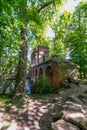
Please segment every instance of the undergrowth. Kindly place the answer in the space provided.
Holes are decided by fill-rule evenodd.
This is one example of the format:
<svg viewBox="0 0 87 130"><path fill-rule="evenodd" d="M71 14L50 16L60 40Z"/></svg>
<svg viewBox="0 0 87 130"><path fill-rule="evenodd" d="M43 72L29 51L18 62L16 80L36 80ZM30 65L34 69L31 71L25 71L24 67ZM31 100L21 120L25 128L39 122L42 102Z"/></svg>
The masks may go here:
<svg viewBox="0 0 87 130"><path fill-rule="evenodd" d="M20 98L21 97L13 99L11 94L0 94L0 102L7 104L11 103L14 104L19 102Z"/></svg>

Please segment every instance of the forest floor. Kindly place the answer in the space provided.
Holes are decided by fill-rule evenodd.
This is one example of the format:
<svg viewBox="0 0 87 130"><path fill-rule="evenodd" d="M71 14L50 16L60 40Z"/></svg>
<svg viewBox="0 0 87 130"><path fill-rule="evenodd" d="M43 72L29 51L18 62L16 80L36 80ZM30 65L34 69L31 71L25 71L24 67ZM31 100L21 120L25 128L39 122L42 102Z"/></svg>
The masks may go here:
<svg viewBox="0 0 87 130"><path fill-rule="evenodd" d="M52 130L53 127L53 129L68 130L77 130L87 130L87 83L73 80L69 81L66 79L63 81L62 81L60 89L59 88L57 92L56 90L56 94L42 95L36 95L32 94L30 95L26 95L24 99L23 100L20 98L15 99L15 100L10 97L5 95L3 96L0 95L0 130ZM55 121L58 121L56 124ZM52 129L51 127L52 125Z"/></svg>
<svg viewBox="0 0 87 130"><path fill-rule="evenodd" d="M36 96L38 97L31 95L33 96L27 96L24 101L20 101L20 99L18 99L14 100L6 96L0 96L0 130L51 130L51 122L56 119L61 109L61 107L63 103L62 97L58 97L58 94L49 94L51 95L47 95L41 96L42 95Z"/></svg>

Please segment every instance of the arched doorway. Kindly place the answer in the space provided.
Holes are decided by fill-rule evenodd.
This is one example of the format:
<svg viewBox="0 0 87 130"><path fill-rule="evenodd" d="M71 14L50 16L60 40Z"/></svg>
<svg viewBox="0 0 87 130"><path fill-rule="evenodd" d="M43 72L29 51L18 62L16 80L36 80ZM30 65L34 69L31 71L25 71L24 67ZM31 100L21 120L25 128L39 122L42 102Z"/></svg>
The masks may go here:
<svg viewBox="0 0 87 130"><path fill-rule="evenodd" d="M37 76L38 75L37 68L35 71L35 75Z"/></svg>
<svg viewBox="0 0 87 130"><path fill-rule="evenodd" d="M39 75L43 75L43 69L41 67L39 70Z"/></svg>

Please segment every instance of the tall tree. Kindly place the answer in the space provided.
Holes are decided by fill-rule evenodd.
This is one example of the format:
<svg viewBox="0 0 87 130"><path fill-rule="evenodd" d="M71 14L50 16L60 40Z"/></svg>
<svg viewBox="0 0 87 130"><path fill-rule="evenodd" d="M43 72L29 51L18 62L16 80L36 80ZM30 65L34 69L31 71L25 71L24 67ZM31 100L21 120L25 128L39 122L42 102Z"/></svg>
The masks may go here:
<svg viewBox="0 0 87 130"><path fill-rule="evenodd" d="M49 14L51 9L61 2L56 0L51 0L47 1L49 0L43 1L45 0L40 1L42 0L35 1L29 0L30 1L24 0L20 1L22 0L18 1L19 6L18 7L19 19L22 20L23 26L20 30L21 37L22 41L22 44L20 46L20 51L19 60L17 74L15 88L14 96L23 95L24 93L25 84L26 74L27 53L27 29L28 25L27 27L28 23L30 27L31 22L29 21L38 22L36 23L40 22L38 20L39 17L39 20L42 15L43 10L46 9L47 9L48 16Z"/></svg>
<svg viewBox="0 0 87 130"><path fill-rule="evenodd" d="M87 66L86 66L87 50L87 40L86 36L87 30L87 22L86 24L87 16L87 7L86 9L87 5L87 2L81 2L77 7L73 15L72 20L73 20L72 23L69 27L69 33L67 35L66 40L66 44L70 51L70 55L74 62L79 64L80 68L80 76L79 76L81 80L83 78L83 74L85 78L85 75Z"/></svg>

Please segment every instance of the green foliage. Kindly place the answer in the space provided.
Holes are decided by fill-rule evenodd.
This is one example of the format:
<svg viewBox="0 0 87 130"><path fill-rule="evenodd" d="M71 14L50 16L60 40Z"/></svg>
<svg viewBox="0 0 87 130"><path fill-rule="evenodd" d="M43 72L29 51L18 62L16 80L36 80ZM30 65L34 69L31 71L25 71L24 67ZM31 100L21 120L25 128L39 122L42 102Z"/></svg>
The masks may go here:
<svg viewBox="0 0 87 130"><path fill-rule="evenodd" d="M65 10L62 14L58 14L58 12L55 14L54 19L55 19L54 22L51 23L51 26L55 34L55 36L53 40L52 41L51 45L50 46L51 50L51 54L55 54L59 56L61 58L65 58L68 52L68 50L66 46L65 45L65 41L64 43L67 34L68 32L68 30L67 29L71 21L71 14L66 11Z"/></svg>
<svg viewBox="0 0 87 130"><path fill-rule="evenodd" d="M2 87L6 89L6 88L10 87L11 82L10 84L7 79L12 78L13 78L13 75L15 75L15 71L17 66L18 59L18 55L20 44L19 40L20 41L21 39L20 38L19 25L17 17L18 16L14 14L14 9L12 5L11 7L11 3L3 0L1 0L0 3L1 7L0 5L0 15L1 13L0 18L0 79L1 77L0 87Z"/></svg>
<svg viewBox="0 0 87 130"><path fill-rule="evenodd" d="M8 93L10 94L7 94L3 95L5 94L0 94L0 103L5 103L7 106L7 108L9 104L13 105L19 103L21 98L22 97L19 97L15 98L15 101L12 97L12 93Z"/></svg>
<svg viewBox="0 0 87 130"><path fill-rule="evenodd" d="M47 76L40 75L42 76L38 76L36 79L35 84L35 93L42 94L46 94L54 92L54 87L46 77Z"/></svg>
<svg viewBox="0 0 87 130"><path fill-rule="evenodd" d="M37 45L44 44L48 46L48 42L46 38L45 37L45 32L44 34L45 27L51 20L53 16L55 11L61 2L60 0L56 0L45 8L43 9L39 12L38 11L39 8L43 7L43 5L51 1L49 0L36 0L38 1L32 0L9 0L1 0L0 3L0 15L0 38L0 77L3 83L2 84L3 88L6 84L8 89L9 85L6 80L14 76L15 77L17 70L18 60L20 60L19 56L20 50L20 46L22 45L23 41L20 34L21 30L25 29L26 25L27 27L27 29L28 35L26 35L26 39L28 39L29 48L32 48ZM27 49L26 50L27 52Z"/></svg>
<svg viewBox="0 0 87 130"><path fill-rule="evenodd" d="M66 45L69 50L70 54L70 56L75 63L79 64L80 68L80 76L81 80L83 77L84 79L87 72L87 59L86 61L87 57L87 35L86 37L87 33L87 16L86 14L87 10L86 6L87 8L87 2L81 2L77 7L74 13L73 14L72 21L68 28L68 32L66 36L65 41Z"/></svg>

